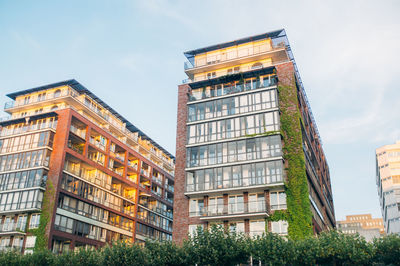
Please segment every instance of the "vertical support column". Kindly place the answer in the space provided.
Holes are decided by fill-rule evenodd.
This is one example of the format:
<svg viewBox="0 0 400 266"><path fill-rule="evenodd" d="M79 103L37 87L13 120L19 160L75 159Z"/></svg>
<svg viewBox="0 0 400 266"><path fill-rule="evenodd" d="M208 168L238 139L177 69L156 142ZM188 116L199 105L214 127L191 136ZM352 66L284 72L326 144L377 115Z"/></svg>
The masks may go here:
<svg viewBox="0 0 400 266"><path fill-rule="evenodd" d="M46 190L44 193L42 208L41 219L46 219L45 235L44 237L48 239L47 244L47 248L50 249L52 240L52 226L54 223L58 199L58 192L60 188L65 157L65 151L67 144L71 121L71 109L64 109L56 111L58 115L58 121L53 143L53 150L51 154L49 168L48 177L46 185Z"/></svg>
<svg viewBox="0 0 400 266"><path fill-rule="evenodd" d="M181 244L183 240L187 238L189 223L188 210L189 212L189 202L188 197L184 194L185 190L185 176L186 154L187 130L186 122L187 120L187 106L189 86L186 84L178 86L178 96L177 119L176 149L175 181L174 192L174 210L173 237L173 241L178 244Z"/></svg>
<svg viewBox="0 0 400 266"><path fill-rule="evenodd" d="M88 150L90 139L91 127L87 125L86 128L86 133L85 140L86 142L84 146L84 150L82 155L87 158L88 154Z"/></svg>
<svg viewBox="0 0 400 266"><path fill-rule="evenodd" d="M229 198L228 194L223 194L223 212L224 214L228 214L228 210Z"/></svg>
<svg viewBox="0 0 400 266"><path fill-rule="evenodd" d="M265 207L266 213L269 215L273 214L271 213L270 196L269 190L264 190ZM267 223L267 231L270 232L271 232L271 221L268 220Z"/></svg>
<svg viewBox="0 0 400 266"><path fill-rule="evenodd" d="M244 213L248 213L249 211L249 197L248 192L243 192L244 208Z"/></svg>
<svg viewBox="0 0 400 266"><path fill-rule="evenodd" d="M269 214L270 216L271 212L270 197L270 195L269 190L264 190L265 207L265 209L268 215Z"/></svg>
<svg viewBox="0 0 400 266"><path fill-rule="evenodd" d="M250 224L249 219L245 219L244 222L244 224L245 234L248 235L250 234Z"/></svg>
<svg viewBox="0 0 400 266"><path fill-rule="evenodd" d="M202 213L203 215L206 210L208 213L208 202L209 196L207 195L205 196L204 197L204 209Z"/></svg>

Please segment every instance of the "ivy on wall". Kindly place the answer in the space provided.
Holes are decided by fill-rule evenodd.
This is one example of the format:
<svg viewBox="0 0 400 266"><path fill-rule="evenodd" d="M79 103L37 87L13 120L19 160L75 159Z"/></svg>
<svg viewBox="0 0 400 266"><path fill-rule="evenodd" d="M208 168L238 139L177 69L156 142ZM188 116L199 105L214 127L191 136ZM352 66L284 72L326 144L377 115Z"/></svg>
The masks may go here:
<svg viewBox="0 0 400 266"><path fill-rule="evenodd" d="M46 228L49 222L51 214L53 210L54 206L54 202L55 190L53 185L51 181L47 179L47 188L44 194L42 205L42 209L38 228L34 229L30 229L29 231L32 235L36 236L36 240L35 244L34 251L45 250L48 248L48 238L46 234Z"/></svg>
<svg viewBox="0 0 400 266"><path fill-rule="evenodd" d="M312 225L312 214L310 206L307 177L305 166L305 160L302 145L301 118L298 106L297 89L294 81L289 85L278 85L280 112L281 132L284 142L283 153L283 157L287 165L286 171L287 177L285 184L285 188L287 199L287 210L282 210L276 211L267 219L271 221L287 220L289 225L288 230L289 237L293 239L302 239L313 234Z"/></svg>

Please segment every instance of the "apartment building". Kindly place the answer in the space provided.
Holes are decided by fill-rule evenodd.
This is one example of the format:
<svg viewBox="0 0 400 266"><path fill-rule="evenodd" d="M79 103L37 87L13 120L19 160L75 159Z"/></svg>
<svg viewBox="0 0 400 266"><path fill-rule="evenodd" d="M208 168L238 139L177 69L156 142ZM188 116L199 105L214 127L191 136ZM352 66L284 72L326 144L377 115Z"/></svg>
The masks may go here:
<svg viewBox="0 0 400 266"><path fill-rule="evenodd" d="M339 230L346 234L358 234L364 237L367 241L371 241L375 238L379 238L381 236L385 235L385 232L382 218L372 218L372 214L362 214L358 215L347 215L345 220L336 221L338 230Z"/></svg>
<svg viewBox="0 0 400 266"><path fill-rule="evenodd" d="M57 253L81 247L100 247L115 240L143 242L147 239L166 240L172 239L174 180L174 157L90 91L74 79L7 94L13 100L5 104L5 111L10 115L0 120L1 131L0 136L0 250L16 249L26 254L45 247Z"/></svg>
<svg viewBox="0 0 400 266"><path fill-rule="evenodd" d="M185 72L188 77L178 88L178 106L176 156L174 229L173 240L179 243L200 226L206 228L213 224L221 225L233 231L245 233L254 236L269 231L284 235L289 234L291 225L285 220L271 219L276 212L294 216L296 207L307 217L303 227L312 227L315 233L335 226L335 219L329 170L315 122L284 30L275 31L185 52ZM282 112L289 115L286 119L294 118L293 128L297 128L298 136L294 138L282 129ZM296 157L300 160L300 165L285 159L285 152L291 144L301 154ZM289 87L288 92L295 96L294 102L282 104L279 87ZM288 175L288 170L292 168L300 169L301 178ZM293 198L287 197L285 183L291 184ZM301 197L303 206L296 206L294 197ZM295 177L302 185L304 189L295 188Z"/></svg>
<svg viewBox="0 0 400 266"><path fill-rule="evenodd" d="M376 149L376 181L381 208L385 229L387 234L395 233L400 235L400 141L396 141L395 144L386 145Z"/></svg>

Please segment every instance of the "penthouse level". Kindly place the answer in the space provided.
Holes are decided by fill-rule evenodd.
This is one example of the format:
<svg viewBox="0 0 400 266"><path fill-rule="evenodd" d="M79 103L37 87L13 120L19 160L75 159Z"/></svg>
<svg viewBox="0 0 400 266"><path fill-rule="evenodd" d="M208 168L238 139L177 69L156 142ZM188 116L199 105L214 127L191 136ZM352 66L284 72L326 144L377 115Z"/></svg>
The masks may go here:
<svg viewBox="0 0 400 266"><path fill-rule="evenodd" d="M144 243L145 239L167 240L172 238L174 180L174 157L159 145L95 95L75 80L69 80L8 94L13 101L5 104L5 111L10 115L0 120L0 249L15 249L25 253L30 253L39 248L48 248L57 253L83 246L99 247L114 240Z"/></svg>

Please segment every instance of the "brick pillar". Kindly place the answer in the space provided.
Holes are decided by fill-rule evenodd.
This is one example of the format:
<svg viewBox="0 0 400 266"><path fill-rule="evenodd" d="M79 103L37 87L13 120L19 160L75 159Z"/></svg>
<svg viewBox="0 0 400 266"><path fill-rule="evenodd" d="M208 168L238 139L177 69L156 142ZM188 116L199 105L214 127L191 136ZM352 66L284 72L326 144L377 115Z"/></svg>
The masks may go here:
<svg viewBox="0 0 400 266"><path fill-rule="evenodd" d="M91 128L88 126L86 126L86 132L85 141L86 141L82 155L87 158L88 154L88 150L90 139Z"/></svg>
<svg viewBox="0 0 400 266"><path fill-rule="evenodd" d="M58 121L56 131L54 138L53 146L53 150L51 154L50 161L46 190L44 195L48 198L49 206L45 206L43 203L43 210L49 212L49 222L46 228L46 234L49 238L48 245L49 250L51 247L51 233L55 218L55 213L57 208L58 196L58 192L60 188L65 157L65 150L67 146L68 139L71 121L71 109L64 109L56 111L58 115ZM52 205L54 207L51 209L45 209Z"/></svg>
<svg viewBox="0 0 400 266"><path fill-rule="evenodd" d="M249 205L248 207L249 201L248 192L243 192L244 208L244 213L248 213L249 209Z"/></svg>
<svg viewBox="0 0 400 266"><path fill-rule="evenodd" d="M228 194L223 194L223 212L224 214L228 214L228 210L229 198Z"/></svg>
<svg viewBox="0 0 400 266"><path fill-rule="evenodd" d="M187 112L187 105L189 86L184 84L179 86L178 87L178 97L177 120L176 150L175 180L174 193L174 212L173 235L173 241L178 244L181 244L184 239L187 239L189 220L188 213L189 209L189 199L184 195L185 189L185 175L186 153L186 147L185 147L187 136L186 130Z"/></svg>
<svg viewBox="0 0 400 266"><path fill-rule="evenodd" d="M269 190L264 190L264 194L265 202L266 211L269 215L271 212L270 197L270 195Z"/></svg>
<svg viewBox="0 0 400 266"><path fill-rule="evenodd" d="M249 219L245 219L244 221L244 225L245 233L246 234L248 235L250 232L250 226Z"/></svg>

